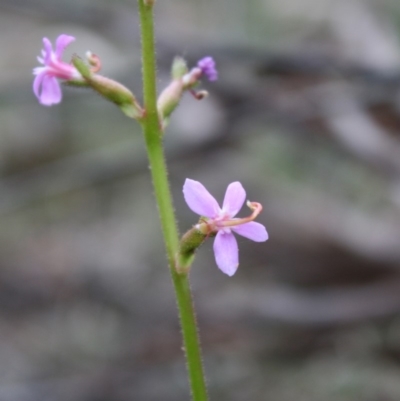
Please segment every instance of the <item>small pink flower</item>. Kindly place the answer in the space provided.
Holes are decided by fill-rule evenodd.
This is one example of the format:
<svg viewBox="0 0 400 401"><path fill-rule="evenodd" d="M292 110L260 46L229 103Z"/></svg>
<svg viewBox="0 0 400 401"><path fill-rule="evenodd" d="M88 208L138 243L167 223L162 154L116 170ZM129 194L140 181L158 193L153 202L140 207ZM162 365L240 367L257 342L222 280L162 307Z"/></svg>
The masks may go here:
<svg viewBox="0 0 400 401"><path fill-rule="evenodd" d="M216 68L216 64L213 58L209 56L207 56L198 61L197 66L197 67L201 69L202 73L203 74L207 77L209 81L216 81L218 78L218 72Z"/></svg>
<svg viewBox="0 0 400 401"><path fill-rule="evenodd" d="M222 208L215 199L200 182L189 179L186 179L183 190L185 200L191 210L196 213L207 218L204 222L198 224L196 228L206 233L213 233L217 232L214 243L214 251L216 262L220 270L231 277L236 271L239 265L238 258L238 246L235 238L233 232L257 242L262 242L268 240L268 234L265 228L262 224L252 221L259 213L262 208L261 204L248 202L248 206L254 211L250 217L246 218L235 218L236 214L239 212L243 205L246 197L246 193L240 182L234 182L229 185L226 191Z"/></svg>
<svg viewBox="0 0 400 401"><path fill-rule="evenodd" d="M41 51L42 56L37 58L40 63L44 65L33 69L33 73L35 77L33 84L33 89L34 93L42 105L49 106L59 103L62 98L62 94L60 85L57 79L68 80L80 78L80 74L72 64L66 63L61 60L62 55L66 47L76 39L72 36L62 34L57 38L55 51L53 51L52 44L48 38L43 38L44 49Z"/></svg>

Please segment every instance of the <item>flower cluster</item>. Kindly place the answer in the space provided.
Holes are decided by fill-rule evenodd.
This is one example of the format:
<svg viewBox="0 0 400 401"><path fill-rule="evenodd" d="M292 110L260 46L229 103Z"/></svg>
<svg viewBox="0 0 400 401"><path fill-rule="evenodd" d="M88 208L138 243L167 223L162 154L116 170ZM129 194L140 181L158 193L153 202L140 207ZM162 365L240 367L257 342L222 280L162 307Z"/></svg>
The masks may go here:
<svg viewBox="0 0 400 401"><path fill-rule="evenodd" d="M52 45L48 38L44 38L43 41L44 48L41 55L38 60L43 66L34 68L33 73L35 77L33 84L33 89L34 93L42 105L49 106L59 103L62 99L62 94L60 85L57 79L66 80L78 79L82 76L73 65L62 61L62 56L65 48L76 39L72 36L62 34L57 39L55 49L54 51Z"/></svg>
<svg viewBox="0 0 400 401"><path fill-rule="evenodd" d="M33 84L34 93L42 105L49 106L60 103L62 99L62 93L59 80L64 81L71 85L80 86L89 86L109 100L117 104L126 115L140 120L146 114L130 91L117 82L101 76L97 74L101 66L100 58L88 51L87 56L88 66L75 55L71 64L61 60L65 48L76 39L71 35L62 34L56 39L55 51L48 37L43 39L44 48L38 60L42 66L32 69L35 76ZM189 71L185 61L179 57L174 60L172 71L172 82L161 94L158 100L158 109L163 128L167 124L169 116L178 104L183 94L187 89L196 99L202 99L207 95L207 91L195 91L194 89L203 75L211 81L218 80L218 74L215 62L212 57L207 56L198 61L197 65Z"/></svg>
<svg viewBox="0 0 400 401"><path fill-rule="evenodd" d="M247 194L239 182L234 182L229 185L221 208L215 199L200 182L186 179L183 190L185 199L190 209L201 216L200 222L195 226L195 230L200 236L199 241L208 236L215 236L214 247L215 258L218 266L225 274L232 276L238 268L238 246L233 232L257 242L267 241L268 237L267 231L263 225L253 221L262 210L262 206L255 202L246 202L252 211L251 216L244 218L235 217L242 207ZM59 103L62 99L62 94L59 80L66 81L71 84L91 87L106 98L118 105L127 116L141 120L145 114L133 94L119 83L97 74L101 65L100 58L88 52L87 59L88 65L75 55L71 64L62 61L63 52L68 45L76 39L72 36L63 34L57 38L54 50L49 38L42 39L44 47L38 60L43 66L34 68L33 72L35 76L33 84L34 93L42 105L49 106ZM214 58L207 56L198 61L197 65L189 70L183 58L175 58L172 69L172 80L170 84L161 94L158 100L158 109L163 129L166 125L170 115L178 104L184 92L189 91L195 98L200 99L207 95L207 91L195 91L200 79L203 75L210 81L215 81L219 78ZM188 255L192 253L190 245Z"/></svg>
<svg viewBox="0 0 400 401"><path fill-rule="evenodd" d="M263 225L253 221L263 208L260 204L253 202L246 203L253 211L252 215L246 218L234 218L242 207L246 198L246 193L240 182L233 182L227 188L224 199L222 209L216 200L200 182L189 179L186 179L183 190L185 200L191 210L201 216L200 223L194 226L205 234L216 234L213 248L216 262L221 271L230 276L235 273L239 265L238 254L239 254L237 242L233 234L235 233L247 238L256 242L262 242L268 240L268 233Z"/></svg>

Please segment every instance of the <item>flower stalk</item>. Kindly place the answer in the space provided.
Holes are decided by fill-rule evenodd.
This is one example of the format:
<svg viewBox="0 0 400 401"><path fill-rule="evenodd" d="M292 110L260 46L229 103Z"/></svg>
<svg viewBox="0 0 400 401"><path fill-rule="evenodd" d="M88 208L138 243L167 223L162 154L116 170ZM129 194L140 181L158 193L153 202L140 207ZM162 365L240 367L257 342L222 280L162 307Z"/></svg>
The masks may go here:
<svg viewBox="0 0 400 401"><path fill-rule="evenodd" d="M62 34L57 38L54 49L48 38L43 38L43 49L38 60L41 66L34 68L33 91L40 103L45 106L51 106L59 103L62 99L61 83L71 86L90 87L105 98L118 106L127 116L137 120L142 126L156 200L159 213L172 281L174 286L183 338L183 349L185 353L190 387L193 401L204 401L208 399L203 367L196 319L188 276L197 248L209 237L214 238L214 251L216 263L223 273L232 276L238 268L238 245L233 233L237 234L257 242L262 242L268 240L268 233L263 225L254 221L263 208L260 203L247 201L247 206L253 211L249 216L242 218L235 217L243 205L247 194L239 181L228 185L222 207L201 183L187 178L183 188L184 197L190 209L201 216L198 224L194 226L179 240L179 236L168 178L163 145L163 131L168 123L170 116L186 91L193 95L198 101L209 95L206 90L195 90L204 76L210 81L218 80L218 73L214 59L208 56L198 61L197 65L189 70L184 59L176 58L172 66L171 81L157 100L155 48L153 12L154 0L138 0L141 26L143 91L144 106L140 105L131 91L118 82L98 74L101 68L101 59L90 51L86 55L86 61L74 55L70 63L64 62L61 58L66 47L75 40L73 36Z"/></svg>
<svg viewBox="0 0 400 401"><path fill-rule="evenodd" d="M165 163L162 140L162 132L157 105L155 49L153 17L153 3L145 0L138 0L141 25L142 55L143 91L145 115L141 122L143 129L155 193L156 200L158 207L171 275L174 286L182 331L190 385L193 401L208 401L207 393L202 363L198 332L189 282L187 274L178 274L175 264L175 256L179 248L179 238Z"/></svg>

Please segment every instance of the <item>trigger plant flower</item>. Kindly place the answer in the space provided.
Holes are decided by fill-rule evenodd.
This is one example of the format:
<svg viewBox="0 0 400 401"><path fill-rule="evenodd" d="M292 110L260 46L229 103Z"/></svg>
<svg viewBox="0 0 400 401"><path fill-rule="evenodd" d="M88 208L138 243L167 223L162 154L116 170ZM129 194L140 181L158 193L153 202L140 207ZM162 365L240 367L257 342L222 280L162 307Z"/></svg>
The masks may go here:
<svg viewBox="0 0 400 401"><path fill-rule="evenodd" d="M210 81L216 81L218 78L218 73L214 59L210 55L199 60L195 66L189 70L186 61L180 57L176 57L173 62L171 70L171 81L167 87L161 92L157 102L157 106L163 129L166 127L169 121L169 117L178 105L185 91L188 91L195 99L200 100L208 96L208 92L204 90L197 90L196 88L200 83L200 79L204 76Z"/></svg>
<svg viewBox="0 0 400 401"><path fill-rule="evenodd" d="M238 246L234 233L240 235L256 242L262 242L268 240L268 233L263 225L253 221L262 210L261 204L254 202L247 202L247 206L252 210L252 214L248 217L244 218L239 218L235 217L242 207L246 198L246 193L240 182L233 182L227 188L222 206L222 209L216 200L200 182L189 179L186 179L183 190L185 200L191 210L201 216L199 223L194 227L206 236L215 236L213 248L216 262L220 270L231 277L236 271L239 265L238 256Z"/></svg>
<svg viewBox="0 0 400 401"><path fill-rule="evenodd" d="M60 84L58 80L64 81L70 85L77 87L90 87L106 99L112 102L118 106L124 114L131 118L139 120L144 117L144 111L130 90L118 82L98 74L101 68L101 61L98 56L90 52L86 52L86 61L74 54L71 63L64 62L61 58L66 47L76 39L72 36L61 34L56 41L55 51L50 41L46 38L43 39L44 48L42 51L42 57L38 57L38 61L44 66L34 68L33 73L35 77L33 84L33 91L41 104L47 106L59 103L62 98L62 94Z"/></svg>
<svg viewBox="0 0 400 401"><path fill-rule="evenodd" d="M34 93L42 105L49 106L59 103L62 98L62 91L58 79L65 80L80 79L81 75L73 65L61 60L65 48L76 39L72 36L62 34L57 39L55 49L54 51L52 45L48 38L43 38L43 42L44 48L41 53L41 57L37 58L39 62L44 65L33 69L33 73L35 77L33 84L33 89Z"/></svg>
<svg viewBox="0 0 400 401"><path fill-rule="evenodd" d="M170 115L171 115L178 105L185 91L188 91L195 99L200 100L208 96L208 92L204 90L197 90L196 88L200 83L200 79L204 76L210 81L216 81L218 78L218 71L214 59L208 56L200 59L194 67L189 70L186 61L181 57L175 57L171 70L171 81L167 87L162 91L157 101L157 107L162 125L163 130L168 124Z"/></svg>

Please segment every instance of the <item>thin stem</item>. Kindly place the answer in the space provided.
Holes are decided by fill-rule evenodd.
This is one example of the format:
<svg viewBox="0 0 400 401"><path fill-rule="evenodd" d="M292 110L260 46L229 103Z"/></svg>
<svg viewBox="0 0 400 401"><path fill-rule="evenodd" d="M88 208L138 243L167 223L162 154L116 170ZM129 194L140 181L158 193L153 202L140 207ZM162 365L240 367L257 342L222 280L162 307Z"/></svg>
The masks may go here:
<svg viewBox="0 0 400 401"><path fill-rule="evenodd" d="M144 104L146 115L142 123L149 160L156 200L158 207L171 275L174 286L182 331L189 378L193 401L208 401L203 369L197 326L189 282L187 275L178 274L175 268L175 256L178 252L179 238L167 173L162 142L162 133L160 127L157 110L155 46L154 40L153 9L152 3L144 0L138 0L141 25L143 82L144 92Z"/></svg>

